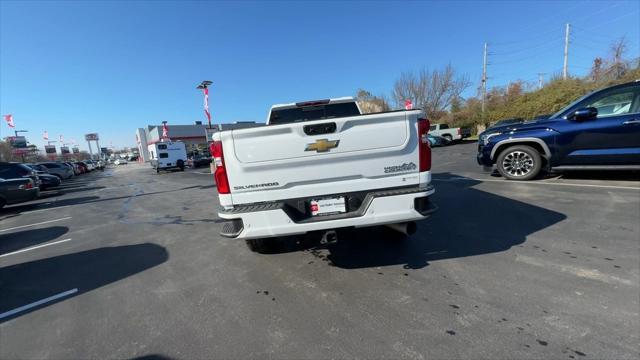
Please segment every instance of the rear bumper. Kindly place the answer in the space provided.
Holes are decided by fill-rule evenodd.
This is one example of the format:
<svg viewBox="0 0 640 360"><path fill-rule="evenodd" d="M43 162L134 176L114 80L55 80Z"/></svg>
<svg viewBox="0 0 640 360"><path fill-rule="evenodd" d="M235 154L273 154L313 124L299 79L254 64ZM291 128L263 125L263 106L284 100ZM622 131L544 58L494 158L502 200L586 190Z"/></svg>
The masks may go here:
<svg viewBox="0 0 640 360"><path fill-rule="evenodd" d="M17 195L12 198L8 199L7 200L7 204L14 204L32 201L32 200L36 200L39 197L40 191L38 187L33 187L35 188L20 191Z"/></svg>
<svg viewBox="0 0 640 360"><path fill-rule="evenodd" d="M283 208L265 205L265 206L256 207L256 211L238 213L230 212L221 212L217 214L222 218L228 220L223 226L222 236L240 239L249 239L302 234L313 231L333 229L347 227L363 227L413 221L424 219L437 210L436 206L429 201L429 197L436 191L432 188L394 195L374 197L352 216L340 217L314 218L314 221L294 221Z"/></svg>

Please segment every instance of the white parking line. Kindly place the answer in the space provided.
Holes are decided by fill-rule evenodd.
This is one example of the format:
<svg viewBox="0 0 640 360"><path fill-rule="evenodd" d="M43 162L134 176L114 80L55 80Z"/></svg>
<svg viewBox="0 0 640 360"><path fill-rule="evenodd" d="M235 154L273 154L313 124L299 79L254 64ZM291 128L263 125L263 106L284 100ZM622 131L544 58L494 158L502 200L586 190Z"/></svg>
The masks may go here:
<svg viewBox="0 0 640 360"><path fill-rule="evenodd" d="M52 242L39 245L20 250L0 255L0 258L9 256L33 250L40 248L65 242L72 240L71 238L67 238L69 239L65 239Z"/></svg>
<svg viewBox="0 0 640 360"><path fill-rule="evenodd" d="M68 216L70 217L66 217L53 220L45 221L43 222L26 225L19 226L5 229L1 229L0 232L2 232L14 230L27 227L36 226L50 223L60 221L71 219L72 217Z"/></svg>
<svg viewBox="0 0 640 360"><path fill-rule="evenodd" d="M453 178L442 179L438 179L434 178L431 180L436 181L452 182L455 181L469 181L492 182L500 182L508 184L536 185L552 185L563 186L586 187L600 188L619 189L636 190L640 190L640 187L617 186L609 185L580 184L572 183L559 183L555 182L535 181L512 181L492 179L482 179L462 177L451 177Z"/></svg>
<svg viewBox="0 0 640 360"><path fill-rule="evenodd" d="M34 302L0 314L0 319L11 316L16 314L38 306L58 299L75 293L79 290L75 288L70 290L54 295L38 301Z"/></svg>

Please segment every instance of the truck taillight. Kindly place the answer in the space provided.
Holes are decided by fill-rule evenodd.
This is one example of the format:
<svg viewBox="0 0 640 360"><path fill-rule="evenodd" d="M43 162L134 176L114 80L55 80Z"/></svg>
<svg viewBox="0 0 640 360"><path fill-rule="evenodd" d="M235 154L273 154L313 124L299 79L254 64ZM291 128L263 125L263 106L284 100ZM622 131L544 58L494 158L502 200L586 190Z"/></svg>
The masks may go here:
<svg viewBox="0 0 640 360"><path fill-rule="evenodd" d="M216 141L211 144L210 149L215 167L214 176L218 192L218 193L223 194L230 194L230 188L227 175L224 161L224 157L222 145L222 141Z"/></svg>
<svg viewBox="0 0 640 360"><path fill-rule="evenodd" d="M457 130L457 134L460 135L461 135L461 128L458 128Z"/></svg>
<svg viewBox="0 0 640 360"><path fill-rule="evenodd" d="M429 119L418 119L418 133L419 139L418 143L419 151L419 172L429 171L431 168L431 150L428 135L430 124Z"/></svg>

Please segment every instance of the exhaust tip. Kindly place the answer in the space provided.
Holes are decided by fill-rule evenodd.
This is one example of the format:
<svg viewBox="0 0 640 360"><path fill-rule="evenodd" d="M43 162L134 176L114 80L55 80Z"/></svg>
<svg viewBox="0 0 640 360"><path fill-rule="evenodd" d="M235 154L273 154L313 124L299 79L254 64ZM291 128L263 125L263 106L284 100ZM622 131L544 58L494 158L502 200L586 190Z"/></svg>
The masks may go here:
<svg viewBox="0 0 640 360"><path fill-rule="evenodd" d="M417 225L415 222L412 221L410 222L390 224L385 225L389 228L406 235L409 236L414 234L417 230Z"/></svg>

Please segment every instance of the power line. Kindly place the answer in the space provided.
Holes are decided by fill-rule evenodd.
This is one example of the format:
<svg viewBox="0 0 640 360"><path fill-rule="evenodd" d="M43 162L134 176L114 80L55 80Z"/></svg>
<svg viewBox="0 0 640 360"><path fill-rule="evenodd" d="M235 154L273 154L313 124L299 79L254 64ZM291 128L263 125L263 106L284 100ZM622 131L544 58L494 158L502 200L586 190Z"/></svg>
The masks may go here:
<svg viewBox="0 0 640 360"><path fill-rule="evenodd" d="M598 28L616 21L622 18L632 15L640 14L640 11L633 11L635 12L630 12L611 19L608 20L610 21L606 21L601 23L600 22L596 25L591 28L591 29Z"/></svg>
<svg viewBox="0 0 640 360"><path fill-rule="evenodd" d="M512 51L508 52L502 52L492 53L492 55L507 56L521 53L526 52L543 47L549 46L550 45L557 41L562 39L561 35L556 37L548 41L543 42L535 45L529 46L526 47L519 50Z"/></svg>
<svg viewBox="0 0 640 360"><path fill-rule="evenodd" d="M539 21L535 22L529 26L519 29L521 32L525 32L529 30L536 29L538 28L540 24L554 20L557 18L564 17L566 18L566 13L571 13L571 11L578 7L584 5L580 2L576 2L573 6L567 8L562 11L551 16L544 17ZM492 43L492 45L518 44L522 43L521 39L517 41L505 42L500 42ZM557 30L551 30L545 33L537 34L540 36L546 33L549 33Z"/></svg>

